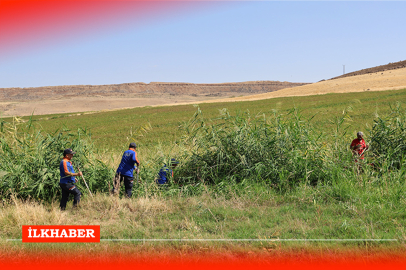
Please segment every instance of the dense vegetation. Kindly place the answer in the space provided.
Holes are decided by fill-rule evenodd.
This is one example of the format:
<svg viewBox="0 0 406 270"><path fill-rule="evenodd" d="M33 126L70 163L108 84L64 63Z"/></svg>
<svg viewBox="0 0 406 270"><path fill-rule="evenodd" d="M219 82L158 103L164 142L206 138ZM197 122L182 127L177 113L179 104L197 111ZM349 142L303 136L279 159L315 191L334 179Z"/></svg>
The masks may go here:
<svg viewBox="0 0 406 270"><path fill-rule="evenodd" d="M336 105L333 100L314 110L299 108L271 109L267 112L257 110L262 101L250 103L250 110L220 110L225 104L193 107L194 113L188 111L188 118L184 119L183 106L172 108L170 113L159 114L151 123L138 121L137 130L127 127L127 134L115 133L117 115L132 115L134 110L111 112L111 120L106 113L78 116L68 125L51 130L57 124L51 119L0 119L0 195L3 200L0 216L1 233L11 238L18 238L21 232L19 224L102 224L104 238L340 238L405 239L406 211L403 206L406 202L405 182L406 166L405 152L406 130L406 111L402 102L388 106L382 103L376 108L378 93L366 93L362 101L365 109L361 114L354 109L358 103L352 100ZM84 195L81 209L67 214L58 211L59 189L59 165L63 149L70 147L77 151L72 163L80 167L95 197L91 199L81 181L77 184ZM133 199L127 200L108 196L111 181L123 151L130 141L140 142L138 151L141 161L140 183L135 187ZM175 180L165 187L158 187L153 180L161 166L175 156L182 162L175 171ZM356 163L348 146L358 130L363 130L370 145L365 161ZM105 134L116 134L116 140L121 142L120 150L107 147L104 140L94 139L95 133L100 132L81 128L76 125L84 122L104 123ZM402 90L379 93L383 101L406 93ZM323 112L322 118L317 112L335 106L340 109L333 113ZM143 108L148 114L152 110L168 110L165 108ZM365 104L368 99L373 100L375 106ZM364 119L367 124L360 124L358 117ZM165 136L156 136L162 128ZM57 121L71 118L58 116ZM140 113L136 116L142 119L147 116ZM348 95L338 96L343 100Z"/></svg>
<svg viewBox="0 0 406 270"><path fill-rule="evenodd" d="M277 188L285 188L296 184L300 181L317 184L319 180L324 181L329 179L328 175L330 171L328 164L331 150L325 147L325 142L321 140L321 134L315 132L309 121L304 119L297 111L293 110L285 117L275 114L269 117L262 115L252 116L248 113L232 116L224 110L222 117L209 121L204 120L200 111L195 116L193 120L187 126L187 142L190 150L184 154L185 163L182 172L192 182L218 183L224 181L231 181L240 182L245 179L253 181L268 183Z"/></svg>
<svg viewBox="0 0 406 270"><path fill-rule="evenodd" d="M375 158L376 167L382 172L387 172L392 169L404 171L406 162L406 113L400 108L399 103L396 108L392 109L391 113L385 117L376 119L371 132L371 145L372 153Z"/></svg>
<svg viewBox="0 0 406 270"><path fill-rule="evenodd" d="M365 160L359 160L352 155L348 148L351 138L347 132L348 125L344 125L348 115L345 111L342 116L331 120L337 125L333 131L319 132L313 127L310 120L305 118L296 110L291 110L289 114L283 116L275 114L268 117L264 115L251 116L247 113L233 117L226 110L221 117L210 121L203 119L200 109L194 118L186 125L188 149L184 155L184 164L180 173L185 183L218 183L224 181L229 182L246 180L267 183L278 189L283 189L293 187L299 182L315 185L319 184L323 185L335 183L358 177L361 172L371 178L391 174L401 180L406 170L406 111L398 105L388 115L377 117L367 137L371 144L371 151Z"/></svg>
<svg viewBox="0 0 406 270"><path fill-rule="evenodd" d="M0 194L4 197L10 197L10 195L25 199L30 198L41 200L51 201L59 196L60 190L57 179L59 179L59 167L63 154L63 150L67 148L73 148L77 153L73 163L77 172L80 168L85 174L89 187L94 191L107 191L111 173L111 169L104 163L98 159L87 130L80 129L73 133L66 130L59 130L51 134L35 129L30 120L26 123L22 122L20 118L15 118L13 123L2 122L0 133ZM20 126L24 129L24 133L19 130ZM101 179L105 181L98 181Z"/></svg>
<svg viewBox="0 0 406 270"><path fill-rule="evenodd" d="M312 185L330 185L361 177L378 180L387 177L401 182L406 171L406 113L399 105L384 117L377 117L368 136L372 150L365 161L354 162L354 158L348 148L348 144L351 139L345 126L347 111L332 121L336 126L333 132L324 133L316 130L309 119L304 118L295 108L285 115L273 114L268 117L264 114L252 116L248 113L241 113L233 116L226 110L222 111L220 117L207 119L199 108L193 117L181 127L179 133L184 134L175 146L176 150L171 152L157 146L144 158L141 177L152 193L160 189L153 188L156 174L160 167L169 159L171 154L177 154L182 161L177 171L176 181L172 183L173 188L181 187L194 193L199 192L199 185L214 185L235 184L243 181L261 183L281 191L286 191L296 187L300 183ZM101 159L102 152L94 146L88 131L80 129L73 133L66 130L59 130L51 134L35 129L31 121L18 123L18 119L13 123L2 122L0 145L0 170L1 176L0 191L5 198L13 194L21 198L31 198L51 201L59 196L59 164L64 148L73 148L77 153L73 163L84 172L90 188L94 192L108 192L110 187L115 168ZM25 132L18 132L21 124ZM145 189L137 192L145 194Z"/></svg>
<svg viewBox="0 0 406 270"><path fill-rule="evenodd" d="M140 151L147 148L153 148L159 143L166 145L172 145L179 141L181 135L178 128L182 123L187 122L196 111L196 107L192 105L148 107L111 111L104 111L92 113L62 114L56 115L32 116L33 123L40 125L44 132L52 133L62 128L74 131L81 127L91 131L92 139L96 147L121 152L128 144L131 137L135 138ZM241 102L216 103L200 104L199 106L207 119L217 118L220 111L226 108L231 115L235 115L241 112L249 111L252 116L264 114L268 117L276 112L280 115L287 114L293 108L297 108L305 119L313 118L312 123L316 131L330 132L336 128L336 124L333 119L342 117L343 110L349 111L347 123L350 127L349 131L363 130L371 129L375 115L383 115L390 112L390 104L394 104L398 101L406 102L406 89L386 91L319 95L312 96L279 98L264 100ZM143 136L134 136L140 134L141 128L150 126L148 133ZM26 116L23 120L29 120ZM3 119L9 121L13 119Z"/></svg>

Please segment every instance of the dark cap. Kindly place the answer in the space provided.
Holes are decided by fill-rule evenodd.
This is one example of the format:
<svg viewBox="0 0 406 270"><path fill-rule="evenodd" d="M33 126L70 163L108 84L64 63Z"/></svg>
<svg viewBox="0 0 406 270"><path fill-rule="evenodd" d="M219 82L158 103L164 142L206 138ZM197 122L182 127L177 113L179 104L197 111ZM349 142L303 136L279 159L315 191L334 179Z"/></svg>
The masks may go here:
<svg viewBox="0 0 406 270"><path fill-rule="evenodd" d="M133 141L131 144L130 142L129 148L136 148L137 147L135 143Z"/></svg>
<svg viewBox="0 0 406 270"><path fill-rule="evenodd" d="M179 164L179 160L178 162L175 158L171 158L170 164L172 165Z"/></svg>
<svg viewBox="0 0 406 270"><path fill-rule="evenodd" d="M65 149L63 153L64 157L65 156L68 154L74 154L77 152L73 152L73 150L69 148L67 149Z"/></svg>

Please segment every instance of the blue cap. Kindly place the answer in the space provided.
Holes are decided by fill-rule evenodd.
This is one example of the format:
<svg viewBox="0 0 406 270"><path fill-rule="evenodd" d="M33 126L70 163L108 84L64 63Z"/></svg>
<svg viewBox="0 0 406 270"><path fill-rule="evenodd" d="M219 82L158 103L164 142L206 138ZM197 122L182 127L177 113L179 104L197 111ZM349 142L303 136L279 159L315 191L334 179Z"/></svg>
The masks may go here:
<svg viewBox="0 0 406 270"><path fill-rule="evenodd" d="M178 162L175 158L171 158L171 160L170 164L172 165L176 164L179 164L179 160Z"/></svg>
<svg viewBox="0 0 406 270"><path fill-rule="evenodd" d="M137 147L135 143L133 141L131 144L130 142L129 148L136 148Z"/></svg>
<svg viewBox="0 0 406 270"><path fill-rule="evenodd" d="M65 149L63 153L64 157L65 156L68 154L73 154L77 153L72 150L73 149L67 148L69 149Z"/></svg>

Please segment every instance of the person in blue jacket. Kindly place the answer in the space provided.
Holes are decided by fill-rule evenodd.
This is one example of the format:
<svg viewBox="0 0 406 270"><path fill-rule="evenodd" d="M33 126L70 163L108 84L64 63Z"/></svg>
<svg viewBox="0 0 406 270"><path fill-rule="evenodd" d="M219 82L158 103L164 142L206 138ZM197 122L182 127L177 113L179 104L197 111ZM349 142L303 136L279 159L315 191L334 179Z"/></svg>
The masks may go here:
<svg viewBox="0 0 406 270"><path fill-rule="evenodd" d="M139 168L138 168L140 163L137 157L136 149L136 145L133 141L129 146L128 150L124 152L122 157L121 162L117 169L116 174L115 181L113 189L113 195L115 192L119 192L119 190L115 190L115 187L118 186L118 181L120 183L124 181L126 197L131 198L134 178L133 172L136 166L137 173L139 173Z"/></svg>
<svg viewBox="0 0 406 270"><path fill-rule="evenodd" d="M180 163L174 158L172 158L170 162L170 167L167 167L166 163L160 170L158 174L158 178L156 179L156 183L159 184L164 184L168 183L170 178L173 178L173 169Z"/></svg>
<svg viewBox="0 0 406 270"><path fill-rule="evenodd" d="M64 156L59 166L60 170L60 180L59 184L62 190L62 197L60 203L60 208L62 211L65 210L70 194L74 195L73 207L76 207L80 201L81 193L78 189L75 184L78 180L74 177L83 175L80 171L76 174L72 165L71 160L73 156L76 152L69 148L64 150L63 154Z"/></svg>

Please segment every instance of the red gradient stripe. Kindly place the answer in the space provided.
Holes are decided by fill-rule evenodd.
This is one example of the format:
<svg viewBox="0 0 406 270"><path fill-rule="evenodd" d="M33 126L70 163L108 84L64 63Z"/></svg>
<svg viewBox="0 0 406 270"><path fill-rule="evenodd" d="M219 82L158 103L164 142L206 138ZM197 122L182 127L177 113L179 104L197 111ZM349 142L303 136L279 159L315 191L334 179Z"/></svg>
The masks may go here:
<svg viewBox="0 0 406 270"><path fill-rule="evenodd" d="M68 253L61 256L56 256L52 254L39 256L31 253L29 257L21 259L21 255L17 258L9 258L12 260L7 262L4 256L0 260L0 266L3 269L28 269L32 270L41 269L41 270L83 269L90 270L95 269L99 270L108 269L165 269L188 270L192 269L197 270L242 270L253 269L257 270L274 269L285 269L322 270L326 269L337 270L375 270L382 269L401 270L405 269L406 263L406 259L394 259L389 256L386 258L375 259L371 258L371 254L364 254L358 258L346 259L334 257L335 258L326 259L321 256L308 259L301 257L296 257L292 250L291 253L277 259L272 258L271 253L267 257L245 258L229 258L230 254L225 253L222 257L217 254L213 255L214 259L208 259L212 254L204 254L197 256L189 253L182 256L184 258L173 259L152 253L147 257L136 259L130 259L140 254L115 255L107 252L105 257L99 259L95 253L89 254L78 253L72 254Z"/></svg>
<svg viewBox="0 0 406 270"><path fill-rule="evenodd" d="M196 8L202 5L204 2L188 1L143 1L119 0L115 1L109 0L0 0L0 57L5 55L23 50L35 49L36 47L63 41L72 42L71 39L81 35L95 34L95 32L102 32L118 26L129 27L128 24L145 20L157 20L163 15L167 16L169 14L176 16L177 12L190 12L190 8Z"/></svg>

